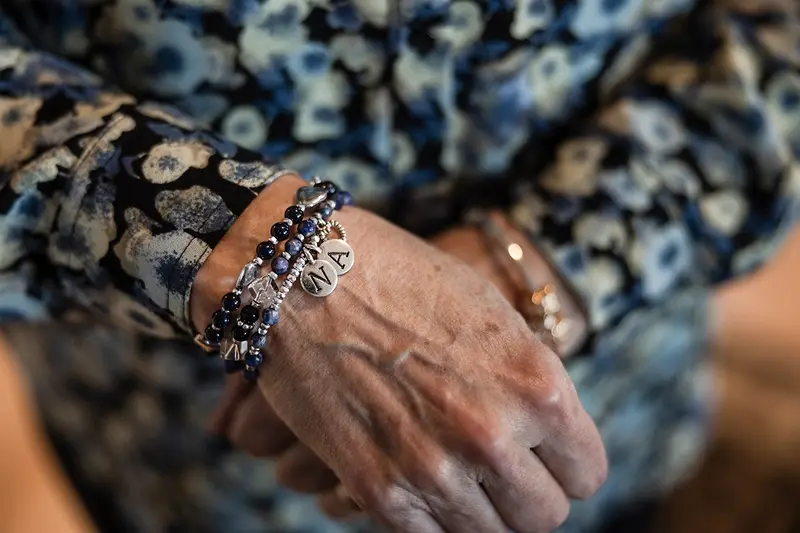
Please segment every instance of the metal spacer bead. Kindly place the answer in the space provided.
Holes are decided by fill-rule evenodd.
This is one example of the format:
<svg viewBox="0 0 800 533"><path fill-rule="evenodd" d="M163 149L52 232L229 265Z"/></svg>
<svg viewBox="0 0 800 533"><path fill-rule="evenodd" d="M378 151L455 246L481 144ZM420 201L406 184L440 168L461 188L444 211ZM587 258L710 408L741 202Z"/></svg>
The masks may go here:
<svg viewBox="0 0 800 533"><path fill-rule="evenodd" d="M254 258L253 263L260 267L261 266L263 265L264 261L264 260L259 257L255 257L257 258Z"/></svg>
<svg viewBox="0 0 800 533"><path fill-rule="evenodd" d="M281 257L282 257L288 260L291 259L292 256L287 252L283 252L282 254L281 252Z"/></svg>
<svg viewBox="0 0 800 533"><path fill-rule="evenodd" d="M279 276L278 274L272 271L268 274L268 277L272 278L273 282L275 279L276 281Z"/></svg>
<svg viewBox="0 0 800 533"><path fill-rule="evenodd" d="M278 240L276 237L272 236L268 239L272 244L276 245L278 244Z"/></svg>

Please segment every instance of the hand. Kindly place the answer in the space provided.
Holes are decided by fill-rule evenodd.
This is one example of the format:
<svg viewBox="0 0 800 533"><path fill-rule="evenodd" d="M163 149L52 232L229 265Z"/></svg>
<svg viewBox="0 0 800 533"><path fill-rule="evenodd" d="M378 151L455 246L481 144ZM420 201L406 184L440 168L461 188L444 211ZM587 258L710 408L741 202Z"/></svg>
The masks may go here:
<svg viewBox="0 0 800 533"><path fill-rule="evenodd" d="M286 301L258 384L266 399L297 436L332 468L356 503L393 531L436 532L551 531L568 515L568 497L588 497L598 488L606 476L606 460L597 430L580 404L572 384L558 358L534 339L519 315L505 301L501 294L470 268L377 217L353 208L339 214L358 256L357 265L331 297L320 301L295 290ZM215 303L229 285L264 230L255 221L276 219L281 209L264 203L261 212L248 210L201 270L195 289L200 301ZM288 195L276 201L283 207L290 200ZM209 315L214 305L207 305L202 317Z"/></svg>

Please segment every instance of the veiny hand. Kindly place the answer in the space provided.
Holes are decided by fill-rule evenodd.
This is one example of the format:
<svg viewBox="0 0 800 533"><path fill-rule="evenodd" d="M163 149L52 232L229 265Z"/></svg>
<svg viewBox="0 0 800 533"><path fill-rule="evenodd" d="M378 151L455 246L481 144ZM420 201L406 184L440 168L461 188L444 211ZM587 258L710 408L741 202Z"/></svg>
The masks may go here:
<svg viewBox="0 0 800 533"><path fill-rule="evenodd" d="M375 216L356 208L338 214L359 259L333 295L321 301L296 290L286 299L258 385L265 398L296 435L335 472L349 495L378 521L397 532L505 533L509 528L520 533L550 531L562 523L569 510L568 497L585 498L594 493L606 477L606 458L597 430L581 406L571 382L558 358L535 339L522 320L495 288L472 269ZM269 199L248 209L208 261L197 280L192 304L195 317L208 316L265 230L263 220L276 220L298 184L282 179L283 194L271 189Z"/></svg>

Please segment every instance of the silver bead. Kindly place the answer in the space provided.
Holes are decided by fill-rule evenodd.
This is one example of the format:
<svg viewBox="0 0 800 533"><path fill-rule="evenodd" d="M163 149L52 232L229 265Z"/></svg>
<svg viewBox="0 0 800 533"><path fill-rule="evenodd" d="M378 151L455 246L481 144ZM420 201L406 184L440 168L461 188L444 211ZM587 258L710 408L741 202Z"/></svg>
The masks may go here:
<svg viewBox="0 0 800 533"><path fill-rule="evenodd" d="M273 280L278 280L276 279L280 276L278 274L273 271L272 271L267 275Z"/></svg>
<svg viewBox="0 0 800 533"><path fill-rule="evenodd" d="M284 259L290 260L292 256L287 252L283 252L282 254L281 252L281 257L286 258Z"/></svg>
<svg viewBox="0 0 800 533"><path fill-rule="evenodd" d="M276 245L278 244L278 240L276 237L272 236L268 239L272 244Z"/></svg>

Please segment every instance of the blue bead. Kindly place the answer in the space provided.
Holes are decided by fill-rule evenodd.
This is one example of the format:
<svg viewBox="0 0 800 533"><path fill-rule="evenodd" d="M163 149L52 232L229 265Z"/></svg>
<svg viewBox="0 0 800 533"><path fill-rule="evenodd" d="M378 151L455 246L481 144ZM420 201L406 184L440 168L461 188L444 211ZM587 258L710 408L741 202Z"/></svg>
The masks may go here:
<svg viewBox="0 0 800 533"><path fill-rule="evenodd" d="M316 223L311 219L307 219L302 222L299 227L299 232L305 236L312 235L316 230Z"/></svg>
<svg viewBox="0 0 800 533"><path fill-rule="evenodd" d="M260 349L258 350L265 348L267 344L267 340L268 340L266 335L259 334L257 333L252 336L250 340L250 346L253 347Z"/></svg>
<svg viewBox="0 0 800 533"><path fill-rule="evenodd" d="M272 242L268 241L264 241L258 245L256 252L259 258L263 260L268 260L275 256L276 250L276 246Z"/></svg>
<svg viewBox="0 0 800 533"><path fill-rule="evenodd" d="M325 205L320 208L319 212L323 217L323 218L327 219L332 215L333 211L333 210L330 206L326 205Z"/></svg>
<svg viewBox="0 0 800 533"><path fill-rule="evenodd" d="M249 334L248 330L240 326L236 326L232 331L232 335L233 339L240 342L245 341L249 338Z"/></svg>
<svg viewBox="0 0 800 533"><path fill-rule="evenodd" d="M286 240L290 235L291 229L288 223L282 222L278 222L272 226L271 231L271 235L280 241Z"/></svg>
<svg viewBox="0 0 800 533"><path fill-rule="evenodd" d="M237 294L233 293L227 293L222 299L222 306L224 310L230 311L234 311L238 309L241 303L241 299Z"/></svg>
<svg viewBox="0 0 800 533"><path fill-rule="evenodd" d="M334 200L336 203L336 209L338 210L345 206L353 205L353 198L350 192L344 191L340 191L334 196Z"/></svg>
<svg viewBox="0 0 800 533"><path fill-rule="evenodd" d="M263 361L263 356L259 353L256 354L250 353L246 356L245 361L246 365L250 367L255 368L259 367Z"/></svg>
<svg viewBox="0 0 800 533"><path fill-rule="evenodd" d="M254 383L257 381L258 375L258 371L259 370L256 369L252 370L245 370L243 373L245 380L250 383Z"/></svg>
<svg viewBox="0 0 800 533"><path fill-rule="evenodd" d="M224 369L226 373L230 374L235 373L240 371L244 368L244 364L240 361L226 360L224 362Z"/></svg>
<svg viewBox="0 0 800 533"><path fill-rule="evenodd" d="M297 239L292 239L286 242L285 248L286 252L293 256L297 255L302 249L302 242Z"/></svg>
<svg viewBox="0 0 800 533"><path fill-rule="evenodd" d="M270 308L266 308L263 313L263 319L266 324L273 326L279 322L280 316L280 312L276 309Z"/></svg>
<svg viewBox="0 0 800 533"><path fill-rule="evenodd" d="M301 222L303 217L304 211L302 207L294 205L296 206L291 206L286 209L285 213L285 217L291 220L295 225Z"/></svg>
<svg viewBox="0 0 800 533"><path fill-rule="evenodd" d="M338 188L333 182L329 181L321 182L318 186L323 189L330 195L332 195L338 192Z"/></svg>
<svg viewBox="0 0 800 533"><path fill-rule="evenodd" d="M288 260L280 256L273 259L272 264L272 271L279 275L286 273L289 269L289 264Z"/></svg>
<svg viewBox="0 0 800 533"><path fill-rule="evenodd" d="M205 329L205 336L208 341L212 343L217 343L221 340L222 336L222 331L221 331L210 326Z"/></svg>
<svg viewBox="0 0 800 533"><path fill-rule="evenodd" d="M231 320L231 312L224 310L217 310L212 316L212 324L218 329L223 329L229 325Z"/></svg>

